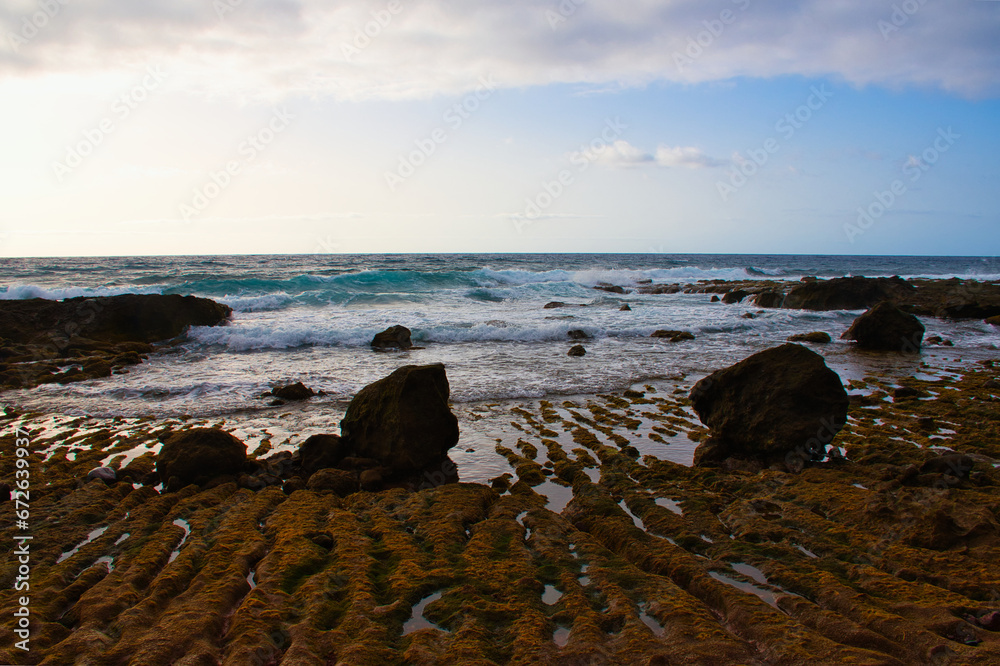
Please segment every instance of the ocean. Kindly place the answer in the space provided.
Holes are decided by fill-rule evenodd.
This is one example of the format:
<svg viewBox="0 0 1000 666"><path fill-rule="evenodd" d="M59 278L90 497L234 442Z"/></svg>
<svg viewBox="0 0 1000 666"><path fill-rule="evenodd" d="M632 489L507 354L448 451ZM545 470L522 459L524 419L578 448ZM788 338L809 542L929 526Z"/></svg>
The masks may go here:
<svg viewBox="0 0 1000 666"><path fill-rule="evenodd" d="M954 347L926 348L923 356L863 354L837 339L859 312L833 311L761 310L754 305L710 303L710 294L616 294L593 289L601 282L631 288L641 281L689 283L707 279L798 279L804 276L833 277L846 275L1000 279L997 258L785 256L732 255L466 254L462 255L356 255L5 259L0 262L0 299L48 298L135 293L191 294L227 303L235 312L227 326L193 328L184 339L122 375L62 386L53 384L3 394L2 400L20 409L56 415L193 420L228 424L250 441L267 435L289 446L315 432L335 432L348 400L361 388L406 364L444 363L466 440L488 443L509 424L504 408L513 401L586 395L648 385L687 389L697 379L801 332L824 330L836 339L818 350L845 381L872 374L915 375L930 355L940 368L990 355L1000 344L998 330L982 322L924 319L928 334L952 339ZM411 329L417 349L406 352L373 353L368 344L376 333L398 323ZM275 385L299 382L324 393L303 405L272 406L262 395ZM696 335L693 341L674 343L649 337L657 329L683 329ZM586 357L568 357L572 329L587 332ZM569 302L569 308L544 309L549 301Z"/></svg>

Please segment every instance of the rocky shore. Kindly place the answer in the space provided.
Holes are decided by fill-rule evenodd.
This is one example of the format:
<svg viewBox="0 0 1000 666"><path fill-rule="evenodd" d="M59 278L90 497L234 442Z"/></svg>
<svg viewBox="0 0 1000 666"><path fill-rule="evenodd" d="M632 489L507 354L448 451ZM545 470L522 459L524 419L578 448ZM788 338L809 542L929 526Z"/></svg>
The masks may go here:
<svg viewBox="0 0 1000 666"><path fill-rule="evenodd" d="M31 653L20 651L10 621L0 626L0 661L12 663L176 664L730 664L988 664L1000 662L1000 377L1000 365L967 363L958 374L931 367L901 382L873 376L842 383L815 352L791 343L743 360L696 383L683 379L582 398L537 400L500 406L517 436L495 442L510 469L487 484L456 482L448 452L461 438L448 413L445 369L411 370L360 391L337 435L319 435L302 443L295 454L273 454L271 441L243 453L224 419L187 423L179 431L148 419L105 419L8 413L0 417L0 482L15 480L17 434L31 442L31 590L14 592L19 564L12 555L0 559L0 613L13 618L22 594L30 596ZM906 297L879 298L906 314L949 301L958 313L989 313L992 286L959 303L946 283L920 297L889 280ZM171 465L171 446L200 428L212 432L206 459L232 448L236 462L204 463L187 472ZM698 286L724 296L740 291L786 303L801 285L760 284ZM0 539L9 544L19 532L8 520L0 528ZM670 450L697 445L699 453L684 461ZM104 345L126 344L87 332ZM28 344L4 332L11 345Z"/></svg>

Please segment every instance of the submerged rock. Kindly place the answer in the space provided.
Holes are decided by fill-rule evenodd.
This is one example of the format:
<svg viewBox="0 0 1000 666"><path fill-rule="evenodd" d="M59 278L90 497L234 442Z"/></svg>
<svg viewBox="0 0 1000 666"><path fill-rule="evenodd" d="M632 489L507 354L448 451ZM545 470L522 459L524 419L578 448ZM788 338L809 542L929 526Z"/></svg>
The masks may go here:
<svg viewBox="0 0 1000 666"><path fill-rule="evenodd" d="M371 343L371 347L378 351L382 351L390 349L408 350L413 346L411 340L411 331L403 326L395 325L375 335Z"/></svg>
<svg viewBox="0 0 1000 666"><path fill-rule="evenodd" d="M698 446L695 455L695 464L719 462L727 458L750 459L765 462L820 459L825 453L827 445L845 424L849 400L838 375L827 367L822 356L800 345L788 343L756 354L730 367L713 373L695 384L690 395L694 408L702 422L710 428L711 438Z"/></svg>
<svg viewBox="0 0 1000 666"><path fill-rule="evenodd" d="M586 350L584 346L580 345L575 345L566 353L572 357L581 357L586 354Z"/></svg>
<svg viewBox="0 0 1000 666"><path fill-rule="evenodd" d="M156 470L164 483L168 483L174 477L182 486L193 483L200 484L221 476L238 475L243 471L247 464L246 448L243 442L227 432L212 428L196 428L175 433L166 439L157 457Z"/></svg>
<svg viewBox="0 0 1000 666"><path fill-rule="evenodd" d="M651 337L656 338L666 339L670 342L677 342L696 339L692 333L686 331L670 330L658 330L651 334Z"/></svg>
<svg viewBox="0 0 1000 666"><path fill-rule="evenodd" d="M285 386L276 387L272 389L271 394L277 398L288 401L298 401L307 399L316 395L316 392L305 386L301 381L297 383Z"/></svg>
<svg viewBox="0 0 1000 666"><path fill-rule="evenodd" d="M365 387L352 400L340 425L343 443L352 456L375 459L397 474L411 473L446 459L448 450L457 444L459 437L457 418L451 411L448 403L450 388L443 363L423 366L410 365L401 367L388 376Z"/></svg>
<svg viewBox="0 0 1000 666"><path fill-rule="evenodd" d="M569 330L567 334L570 339L575 340L583 340L590 339L590 335L584 331L579 329L575 329L573 330Z"/></svg>
<svg viewBox="0 0 1000 666"><path fill-rule="evenodd" d="M856 341L859 348L872 350L910 352L916 352L920 350L925 329L923 325L915 315L904 312L890 302L883 302L856 318L850 328L840 337Z"/></svg>
<svg viewBox="0 0 1000 666"><path fill-rule="evenodd" d="M811 332L807 333L797 334L787 337L788 342L801 342L824 343L828 343L832 342L831 336L825 332Z"/></svg>

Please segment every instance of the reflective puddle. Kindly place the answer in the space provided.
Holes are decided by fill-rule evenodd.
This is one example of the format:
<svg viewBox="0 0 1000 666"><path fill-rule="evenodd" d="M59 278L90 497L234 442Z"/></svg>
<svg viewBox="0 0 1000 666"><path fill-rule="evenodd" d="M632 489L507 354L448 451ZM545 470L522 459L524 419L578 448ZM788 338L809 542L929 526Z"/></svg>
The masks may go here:
<svg viewBox="0 0 1000 666"><path fill-rule="evenodd" d="M665 498L657 498L654 503L661 507L666 508L679 516L683 516L683 511L678 502Z"/></svg>
<svg viewBox="0 0 1000 666"><path fill-rule="evenodd" d="M412 607L411 617L403 626L403 636L421 629L434 629L448 633L448 631L428 620L423 615L424 611L428 605L440 599L443 593L441 590L425 597Z"/></svg>
<svg viewBox="0 0 1000 666"><path fill-rule="evenodd" d="M168 560L168 564L173 562L179 554L180 550L185 543L191 531L189 523L182 519L175 519L172 524L182 528L184 531L184 536L178 545L171 554Z"/></svg>
<svg viewBox="0 0 1000 666"><path fill-rule="evenodd" d="M82 548L102 535L107 530L109 526L104 526L91 531L85 539L72 549L61 554L56 563L57 564L61 563L78 552Z"/></svg>
<svg viewBox="0 0 1000 666"><path fill-rule="evenodd" d="M542 601L547 605L553 605L559 601L564 594L551 585L545 585L544 591L542 595Z"/></svg>

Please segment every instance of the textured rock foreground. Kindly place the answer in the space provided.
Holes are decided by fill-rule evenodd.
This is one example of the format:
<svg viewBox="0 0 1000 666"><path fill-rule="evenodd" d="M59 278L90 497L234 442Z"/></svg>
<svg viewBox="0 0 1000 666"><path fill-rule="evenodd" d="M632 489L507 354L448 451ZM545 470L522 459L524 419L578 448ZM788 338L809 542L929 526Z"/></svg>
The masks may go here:
<svg viewBox="0 0 1000 666"><path fill-rule="evenodd" d="M52 450L33 459L32 653L15 651L8 621L0 632L0 662L31 664L435 664L994 664L1000 662L999 496L1000 414L995 370L989 368L954 382L904 380L916 396L877 379L853 383L848 423L832 444L846 448L848 461L808 466L799 474L692 468L640 454L636 447L658 445L664 451L708 434L695 420L683 385L673 394L634 391L573 401L531 403L510 413L521 439L497 446L516 472L487 485L453 484L411 493L402 489L337 497L333 492L238 489L234 483L161 494L152 488L82 480L104 458L125 452L163 429L154 423L76 420L77 429L44 438L31 419L0 421L0 481L13 477L13 426L27 426L34 451ZM9 619L16 604L14 559L0 558L0 611ZM950 465L934 446L950 446L973 462ZM13 527L4 523L0 540L12 544ZM129 463L149 467L152 452Z"/></svg>

